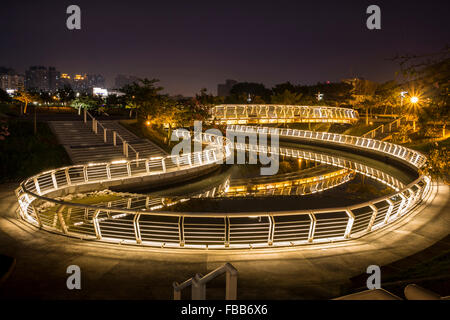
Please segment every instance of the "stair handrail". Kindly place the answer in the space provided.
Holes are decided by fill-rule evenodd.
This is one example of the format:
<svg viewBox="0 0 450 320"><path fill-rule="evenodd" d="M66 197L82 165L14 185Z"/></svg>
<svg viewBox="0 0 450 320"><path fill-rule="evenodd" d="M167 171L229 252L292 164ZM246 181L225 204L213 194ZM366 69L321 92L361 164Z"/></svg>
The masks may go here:
<svg viewBox="0 0 450 320"><path fill-rule="evenodd" d="M127 158L128 158L129 150L130 148L135 153L137 162L139 159L139 152L128 142L115 130L112 130L113 138L113 145L117 147L117 137L121 140L123 148L123 155ZM107 128L100 122L85 108L84 109L84 123L87 124L88 116L91 118L92 122L92 131L96 134L98 134L98 124L102 129L103 127L103 131L104 143L107 143L107 132L108 128Z"/></svg>
<svg viewBox="0 0 450 320"><path fill-rule="evenodd" d="M190 285L192 289L192 300L206 300L206 284L210 281L225 273L226 273L226 289L225 300L236 300L237 296L237 283L238 271L233 265L229 263L225 263L225 264L215 269L204 276L198 272L194 277L188 279L180 284L177 282L173 282L174 296L174 300L181 300L181 291Z"/></svg>

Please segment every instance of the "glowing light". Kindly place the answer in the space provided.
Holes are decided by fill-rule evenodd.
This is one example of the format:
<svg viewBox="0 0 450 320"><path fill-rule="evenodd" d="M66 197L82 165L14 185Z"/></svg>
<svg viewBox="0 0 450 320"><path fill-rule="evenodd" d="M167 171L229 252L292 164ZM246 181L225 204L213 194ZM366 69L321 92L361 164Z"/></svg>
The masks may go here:
<svg viewBox="0 0 450 320"><path fill-rule="evenodd" d="M150 125L150 121L146 121L145 123L148 127Z"/></svg>
<svg viewBox="0 0 450 320"><path fill-rule="evenodd" d="M127 163L127 160L115 160L117 161L113 161L110 163L115 164L122 164Z"/></svg>
<svg viewBox="0 0 450 320"><path fill-rule="evenodd" d="M93 90L93 95L106 96L108 96L108 92L107 89L96 87L94 87Z"/></svg>
<svg viewBox="0 0 450 320"><path fill-rule="evenodd" d="M419 98L415 96L413 96L410 98L410 102L414 104L418 103L419 102Z"/></svg>

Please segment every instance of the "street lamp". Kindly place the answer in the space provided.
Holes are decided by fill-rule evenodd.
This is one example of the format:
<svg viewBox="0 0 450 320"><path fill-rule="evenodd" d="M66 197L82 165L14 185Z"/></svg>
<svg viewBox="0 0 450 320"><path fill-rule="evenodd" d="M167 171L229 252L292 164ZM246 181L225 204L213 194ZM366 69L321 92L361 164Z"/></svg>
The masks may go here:
<svg viewBox="0 0 450 320"><path fill-rule="evenodd" d="M416 96L411 96L410 98L410 102L412 105L416 105L419 101L419 98ZM416 121L414 117L413 126L413 131L416 131Z"/></svg>

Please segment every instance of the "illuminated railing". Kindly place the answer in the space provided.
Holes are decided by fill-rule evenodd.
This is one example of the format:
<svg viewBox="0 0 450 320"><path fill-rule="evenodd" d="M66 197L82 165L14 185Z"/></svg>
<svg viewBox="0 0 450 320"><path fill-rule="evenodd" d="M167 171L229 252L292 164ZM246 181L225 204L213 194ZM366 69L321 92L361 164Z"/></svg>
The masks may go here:
<svg viewBox="0 0 450 320"><path fill-rule="evenodd" d="M384 180L397 187L395 193L370 201L345 207L321 209L267 212L212 213L168 212L158 211L168 204L155 203L145 209L130 206L123 208L82 204L53 199L47 195L51 192L77 185L120 179L127 179L149 175L158 175L162 178L169 173L215 163L230 156L232 148L229 141L221 137L203 134L206 141L218 147L180 157L170 157L67 167L41 173L24 181L16 191L19 203L20 214L23 219L39 227L79 238L94 239L110 242L147 245L158 247L215 249L232 248L248 248L289 246L338 241L359 237L387 225L411 211L428 193L431 184L430 177L422 176L406 186L396 184L392 177ZM282 155L307 159L353 170L376 178L383 175L372 168L335 157L292 149L283 148L276 152ZM387 154L415 164L421 163L420 155L409 155L407 151L388 153ZM341 139L333 140L335 136L331 134L318 136L338 144L343 143ZM308 133L305 137L315 139L317 133ZM39 209L51 206L53 210ZM188 133L178 132L182 136Z"/></svg>
<svg viewBox="0 0 450 320"><path fill-rule="evenodd" d="M358 121L359 117L358 112L352 109L345 108L322 106L305 106L283 105L264 105L251 104L247 105L219 105L212 108L210 114L213 121L219 124L239 124L256 123L260 124L275 123L353 123Z"/></svg>
<svg viewBox="0 0 450 320"><path fill-rule="evenodd" d="M277 195L306 195L324 191L336 187L353 179L354 175L353 171L346 169L342 169L307 177L291 177L288 179L276 180L269 182L257 182L258 179L254 182L243 184L231 184L227 190L227 192L222 194L222 197L272 196Z"/></svg>
<svg viewBox="0 0 450 320"><path fill-rule="evenodd" d="M318 132L303 130L275 128L261 127L234 125L228 125L227 130L235 133L242 134L254 133L259 134L278 135L282 137L292 138L306 140L310 140L322 142L326 142L338 145L344 145L378 152L390 157L396 158L418 169L422 168L425 164L427 159L424 155L417 151L395 144L378 140L354 136L333 133L325 132Z"/></svg>
<svg viewBox="0 0 450 320"><path fill-rule="evenodd" d="M102 184L102 183L154 176L162 178L176 172L190 171L216 164L222 163L225 159L231 155L231 143L225 138L209 134L203 133L198 137L209 146L202 151L172 156L143 158L135 160L121 160L109 162L97 163L90 163L82 165L75 165L42 172L25 180L16 191L22 218L32 223L39 224L39 217L35 214L29 215L30 205L35 199L60 190L92 184ZM52 200L44 197L44 201Z"/></svg>
<svg viewBox="0 0 450 320"><path fill-rule="evenodd" d="M368 132L362 135L361 136L361 137L366 138L376 138L380 135L388 133L391 133L394 128L397 129L403 124L401 123L407 123L406 119L406 115L401 117L389 123L385 124L383 124Z"/></svg>

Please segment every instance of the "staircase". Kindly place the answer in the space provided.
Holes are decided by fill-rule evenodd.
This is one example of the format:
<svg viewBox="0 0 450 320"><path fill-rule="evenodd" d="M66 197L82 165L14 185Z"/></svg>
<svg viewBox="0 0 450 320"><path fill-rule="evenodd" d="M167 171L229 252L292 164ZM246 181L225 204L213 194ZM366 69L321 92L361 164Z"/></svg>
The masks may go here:
<svg viewBox="0 0 450 320"><path fill-rule="evenodd" d="M107 128L106 135L106 142L105 142L103 130L99 130L97 135L93 132L90 126L82 121L48 121L49 125L58 138L59 142L63 145L74 164L78 164L94 162L107 162L116 160L127 159L123 154L122 144L118 138L117 143L114 147L113 140L113 131L116 131L131 146L139 153L139 158L146 158L167 155L164 151L152 142L146 139L141 139L123 127L116 121L102 121L102 125ZM135 153L129 153L128 159L135 159Z"/></svg>

